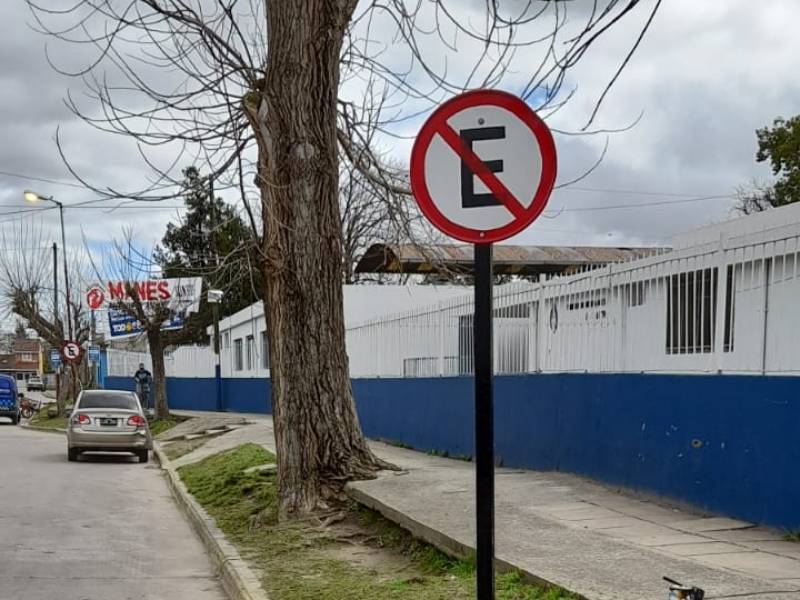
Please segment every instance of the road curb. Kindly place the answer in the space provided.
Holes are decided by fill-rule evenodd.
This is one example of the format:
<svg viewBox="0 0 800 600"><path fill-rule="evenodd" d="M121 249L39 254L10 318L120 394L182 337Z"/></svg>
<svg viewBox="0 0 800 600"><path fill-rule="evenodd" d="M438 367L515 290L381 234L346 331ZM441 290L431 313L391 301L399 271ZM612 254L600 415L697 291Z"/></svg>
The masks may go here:
<svg viewBox="0 0 800 600"><path fill-rule="evenodd" d="M52 428L40 427L28 424L20 424L19 427L25 429L41 432L61 434L66 434L66 429L56 428Z"/></svg>
<svg viewBox="0 0 800 600"><path fill-rule="evenodd" d="M418 521L406 514L392 507L361 489L348 484L345 488L346 493L355 501L364 506L379 513L386 519L407 530L415 537L433 546L448 555L464 559L474 557L475 553L474 545L466 544L440 531ZM556 583L543 578L495 555L494 562L495 570L500 573L512 571L518 571L527 582L548 588L553 587L564 588ZM586 600L584 596L571 592L577 598Z"/></svg>
<svg viewBox="0 0 800 600"><path fill-rule="evenodd" d="M214 565L219 570L224 590L231 600L268 600L268 596L261 586L258 578L241 557L235 547L226 538L215 522L196 501L188 491L176 470L172 467L169 459L155 441L154 453L164 472L171 491L179 507L185 514L200 537Z"/></svg>

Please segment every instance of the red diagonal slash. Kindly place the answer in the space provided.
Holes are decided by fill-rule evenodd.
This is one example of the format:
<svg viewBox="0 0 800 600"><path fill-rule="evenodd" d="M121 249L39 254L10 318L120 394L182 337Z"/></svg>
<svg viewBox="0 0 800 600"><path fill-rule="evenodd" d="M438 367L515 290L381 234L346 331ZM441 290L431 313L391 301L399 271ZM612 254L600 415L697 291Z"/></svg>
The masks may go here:
<svg viewBox="0 0 800 600"><path fill-rule="evenodd" d="M486 186L497 200L503 204L516 218L522 218L526 212L524 207L485 164L447 123L443 121L436 130L442 138L459 156L465 162L467 166Z"/></svg>

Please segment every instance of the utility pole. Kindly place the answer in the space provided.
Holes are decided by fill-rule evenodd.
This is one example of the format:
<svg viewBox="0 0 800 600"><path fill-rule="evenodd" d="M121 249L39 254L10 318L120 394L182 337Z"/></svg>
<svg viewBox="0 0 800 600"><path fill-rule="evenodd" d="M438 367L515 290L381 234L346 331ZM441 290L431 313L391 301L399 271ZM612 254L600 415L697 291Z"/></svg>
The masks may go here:
<svg viewBox="0 0 800 600"><path fill-rule="evenodd" d="M91 357L91 348L93 347L96 330L95 310L91 308L90 315L90 324L88 345L89 351L89 357ZM96 389L99 387L97 379L98 365L91 359L87 361L90 371L90 384L91 388Z"/></svg>
<svg viewBox="0 0 800 600"><path fill-rule="evenodd" d="M49 200L57 205L59 210L61 229L63 259L65 292L66 296L66 313L68 322L67 329L69 336L67 339L73 340L73 326L70 301L70 286L67 261L65 237L64 218L64 208L63 204L55 200L51 197Z"/></svg>
<svg viewBox="0 0 800 600"><path fill-rule="evenodd" d="M53 322L56 329L58 328L59 315L58 306L58 248L56 243L54 242L52 247L53 255ZM56 392L57 404L60 397L60 366L55 368Z"/></svg>

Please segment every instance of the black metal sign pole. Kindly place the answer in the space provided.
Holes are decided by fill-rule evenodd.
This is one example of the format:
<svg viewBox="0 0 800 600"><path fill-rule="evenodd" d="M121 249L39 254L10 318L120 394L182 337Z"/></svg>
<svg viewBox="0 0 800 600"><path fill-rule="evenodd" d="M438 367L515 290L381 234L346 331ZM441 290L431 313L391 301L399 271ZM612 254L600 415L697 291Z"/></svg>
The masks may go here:
<svg viewBox="0 0 800 600"><path fill-rule="evenodd" d="M494 600L494 594L494 438L492 373L493 369L492 292L492 244L474 244L475 272L474 288L475 292L474 330L475 400L476 495L477 539L477 600Z"/></svg>

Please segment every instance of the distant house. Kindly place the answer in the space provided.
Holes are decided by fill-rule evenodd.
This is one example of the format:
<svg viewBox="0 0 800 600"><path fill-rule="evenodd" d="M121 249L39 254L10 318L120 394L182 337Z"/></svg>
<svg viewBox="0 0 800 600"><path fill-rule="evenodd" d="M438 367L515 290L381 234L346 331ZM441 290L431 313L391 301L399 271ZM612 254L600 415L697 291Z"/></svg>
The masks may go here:
<svg viewBox="0 0 800 600"><path fill-rule="evenodd" d="M27 381L30 376L40 374L40 360L41 344L38 340L20 339L13 340L10 353L0 354L0 373L12 375L19 381Z"/></svg>

